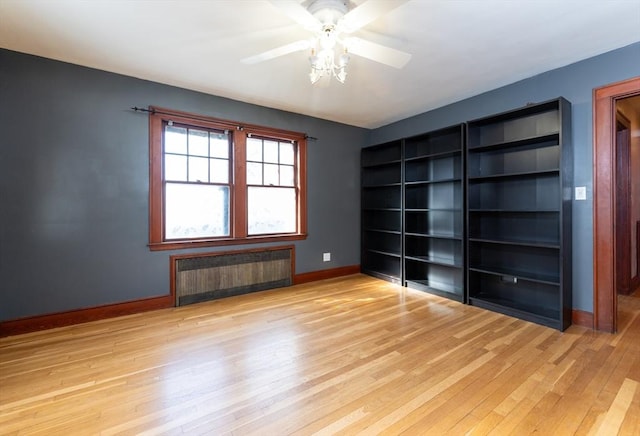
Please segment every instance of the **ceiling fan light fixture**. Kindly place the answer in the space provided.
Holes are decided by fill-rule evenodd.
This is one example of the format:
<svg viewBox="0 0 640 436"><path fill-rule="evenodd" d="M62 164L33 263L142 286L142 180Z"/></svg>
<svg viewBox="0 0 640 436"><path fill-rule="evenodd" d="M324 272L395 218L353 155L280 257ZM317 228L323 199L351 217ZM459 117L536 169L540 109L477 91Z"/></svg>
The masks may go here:
<svg viewBox="0 0 640 436"><path fill-rule="evenodd" d="M337 74L335 74L336 79L341 83L345 83L344 82L346 79L347 73L345 68L341 68Z"/></svg>
<svg viewBox="0 0 640 436"><path fill-rule="evenodd" d="M319 44L322 49L332 49L336 45L337 39L337 34L333 25L324 26L322 32L318 37Z"/></svg>
<svg viewBox="0 0 640 436"><path fill-rule="evenodd" d="M344 83L346 79L347 73L346 69L350 59L350 57L345 47L342 54L338 57L338 61L336 63L335 53L332 48L322 49L316 53L315 48L312 48L309 58L311 69L309 76L311 83L314 84L323 77L335 77L340 83Z"/></svg>
<svg viewBox="0 0 640 436"><path fill-rule="evenodd" d="M315 49L313 49L311 50L311 54L309 57L309 61L312 68L313 69L317 69L319 65L320 59L318 55L316 54Z"/></svg>
<svg viewBox="0 0 640 436"><path fill-rule="evenodd" d="M346 50L345 50L343 54L341 55L339 59L338 66L341 68L346 68L350 60L350 56L348 54Z"/></svg>
<svg viewBox="0 0 640 436"><path fill-rule="evenodd" d="M322 75L319 70L316 69L312 67L311 71L309 74L310 82L313 84L317 83L320 79L321 79Z"/></svg>

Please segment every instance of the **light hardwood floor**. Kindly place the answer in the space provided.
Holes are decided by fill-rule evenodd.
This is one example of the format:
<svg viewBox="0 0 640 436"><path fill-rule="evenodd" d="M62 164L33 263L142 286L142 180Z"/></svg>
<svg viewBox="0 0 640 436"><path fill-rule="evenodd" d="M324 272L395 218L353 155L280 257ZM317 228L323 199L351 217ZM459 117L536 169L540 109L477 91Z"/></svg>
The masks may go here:
<svg viewBox="0 0 640 436"><path fill-rule="evenodd" d="M572 326L565 333L358 275L245 296L0 339L0 434L84 435L95 434L234 434L284 435L289 434L431 434L562 435L567 434L640 435L640 298L621 298L618 335L610 335Z"/></svg>

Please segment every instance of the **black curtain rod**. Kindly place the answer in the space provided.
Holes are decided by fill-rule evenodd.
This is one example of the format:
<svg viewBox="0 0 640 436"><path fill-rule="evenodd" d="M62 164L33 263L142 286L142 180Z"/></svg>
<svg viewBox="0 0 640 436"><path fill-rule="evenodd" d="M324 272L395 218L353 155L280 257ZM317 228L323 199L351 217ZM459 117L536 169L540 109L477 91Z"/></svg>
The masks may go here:
<svg viewBox="0 0 640 436"><path fill-rule="evenodd" d="M130 108L136 112L143 112L153 114L157 114L155 113L166 115L174 115L174 114L161 111L158 111L154 109L140 108L136 106ZM315 137L310 136L305 133L303 137L307 140L317 141L317 138ZM244 126L240 125L239 125L235 127L240 131L244 130ZM193 118L198 119L204 121L210 121L207 119L190 116Z"/></svg>
<svg viewBox="0 0 640 436"><path fill-rule="evenodd" d="M172 116L176 116L175 113L166 112L153 109L142 108L135 106L131 108L131 109L137 112L143 112L151 114L158 114ZM204 117L199 117L195 115L189 114L189 118L195 119L195 120L211 122L211 119ZM244 126L240 125L236 125L237 130L243 130ZM230 122L226 122L226 124L232 125L235 123Z"/></svg>

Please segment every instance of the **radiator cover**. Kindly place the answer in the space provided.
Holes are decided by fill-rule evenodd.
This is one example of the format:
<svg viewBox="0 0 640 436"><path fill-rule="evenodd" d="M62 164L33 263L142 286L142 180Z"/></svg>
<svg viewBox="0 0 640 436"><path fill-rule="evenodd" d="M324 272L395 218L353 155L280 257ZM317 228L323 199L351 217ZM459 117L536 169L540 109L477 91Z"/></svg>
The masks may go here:
<svg viewBox="0 0 640 436"><path fill-rule="evenodd" d="M171 285L177 306L195 303L210 300L292 285L294 265L294 246L281 247L218 253L202 253L186 255L171 256Z"/></svg>

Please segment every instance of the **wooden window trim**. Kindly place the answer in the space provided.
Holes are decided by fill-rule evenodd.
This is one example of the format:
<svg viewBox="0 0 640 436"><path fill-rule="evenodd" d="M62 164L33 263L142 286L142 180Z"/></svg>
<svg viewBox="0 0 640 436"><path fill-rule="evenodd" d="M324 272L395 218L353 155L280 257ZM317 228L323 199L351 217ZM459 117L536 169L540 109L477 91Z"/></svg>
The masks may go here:
<svg viewBox="0 0 640 436"><path fill-rule="evenodd" d="M150 137L149 146L150 159L149 210L149 247L152 251L272 242L301 240L306 239L307 233L306 136L302 133L237 122L151 106L149 120ZM230 237L204 239L164 240L164 198L162 164L163 160L162 137L162 123L169 120L182 124L193 125L214 129L224 128L233 132L233 168L232 177ZM298 180L296 188L298 192L297 233L251 236L247 235L247 195L246 172L246 139L248 134L283 140L297 141L297 156Z"/></svg>

